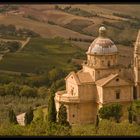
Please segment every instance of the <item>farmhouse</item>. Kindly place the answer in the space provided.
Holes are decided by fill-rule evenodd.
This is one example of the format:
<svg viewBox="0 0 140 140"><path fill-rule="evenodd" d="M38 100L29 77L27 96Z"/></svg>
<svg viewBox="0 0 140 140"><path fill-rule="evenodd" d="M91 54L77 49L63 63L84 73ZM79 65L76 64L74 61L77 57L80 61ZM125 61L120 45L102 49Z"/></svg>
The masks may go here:
<svg viewBox="0 0 140 140"><path fill-rule="evenodd" d="M123 105L123 111L124 113L122 119L125 119L127 112L127 108L133 100L140 98L140 36L140 32L139 32L135 46L134 52L134 56L133 75L131 76L133 80L130 80L129 76L124 76L124 72L123 68L119 65L118 60L118 51L117 47L112 40L107 37L107 29L103 26L99 28L99 36L93 41L89 47L88 51L86 52L87 56L87 59L82 65L83 68L77 72L72 72L65 78L66 82L66 91L60 91L56 92L55 97L56 110L58 111L61 104L63 103L67 108L68 117L68 121L72 124L77 124L94 123L96 119L96 115L98 114L98 110L104 105L117 102Z"/></svg>

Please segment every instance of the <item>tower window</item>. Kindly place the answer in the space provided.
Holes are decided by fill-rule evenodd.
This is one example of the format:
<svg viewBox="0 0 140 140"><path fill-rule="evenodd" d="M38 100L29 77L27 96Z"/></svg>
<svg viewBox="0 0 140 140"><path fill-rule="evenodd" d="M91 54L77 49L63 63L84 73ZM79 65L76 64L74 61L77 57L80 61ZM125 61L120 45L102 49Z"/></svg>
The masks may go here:
<svg viewBox="0 0 140 140"><path fill-rule="evenodd" d="M75 117L74 113L73 115L73 119Z"/></svg>
<svg viewBox="0 0 140 140"><path fill-rule="evenodd" d="M115 94L116 92L116 99L120 99L120 90L116 90Z"/></svg>

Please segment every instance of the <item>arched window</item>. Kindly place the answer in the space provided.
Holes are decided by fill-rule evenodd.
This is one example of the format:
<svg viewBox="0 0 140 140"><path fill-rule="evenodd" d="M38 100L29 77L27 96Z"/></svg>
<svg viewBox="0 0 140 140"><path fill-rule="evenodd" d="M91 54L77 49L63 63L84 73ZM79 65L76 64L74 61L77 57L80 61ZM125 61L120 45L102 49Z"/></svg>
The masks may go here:
<svg viewBox="0 0 140 140"><path fill-rule="evenodd" d="M120 93L117 92L116 95L116 99L120 99Z"/></svg>
<svg viewBox="0 0 140 140"><path fill-rule="evenodd" d="M110 67L110 61L108 61L108 67Z"/></svg>

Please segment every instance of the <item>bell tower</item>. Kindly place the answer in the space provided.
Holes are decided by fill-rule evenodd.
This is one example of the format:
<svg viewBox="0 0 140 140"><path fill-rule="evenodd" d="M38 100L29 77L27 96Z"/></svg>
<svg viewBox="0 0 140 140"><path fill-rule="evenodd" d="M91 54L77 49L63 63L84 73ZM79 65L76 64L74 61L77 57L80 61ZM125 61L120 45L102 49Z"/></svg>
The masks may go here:
<svg viewBox="0 0 140 140"><path fill-rule="evenodd" d="M140 30L139 30L135 44L134 51L134 83L135 81L134 91L133 95L134 99L140 98Z"/></svg>

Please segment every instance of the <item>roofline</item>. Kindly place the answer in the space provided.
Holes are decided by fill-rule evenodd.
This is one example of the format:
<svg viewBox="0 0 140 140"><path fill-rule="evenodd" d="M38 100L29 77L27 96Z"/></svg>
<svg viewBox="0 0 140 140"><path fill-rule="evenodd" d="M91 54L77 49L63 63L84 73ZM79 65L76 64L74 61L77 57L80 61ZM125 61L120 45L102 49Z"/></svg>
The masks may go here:
<svg viewBox="0 0 140 140"><path fill-rule="evenodd" d="M96 83L97 86L99 86L103 87L111 81L109 80L112 80L118 76L122 79L129 83L128 85L132 85L133 87L134 83L128 80L124 79L123 79L118 73L113 76L115 77L113 77L102 84L100 84ZM114 86L113 85L113 87L114 87Z"/></svg>
<svg viewBox="0 0 140 140"><path fill-rule="evenodd" d="M115 75L110 79L105 82L102 86L104 86L110 82L110 80L112 80L118 76L119 76L118 72L117 74L113 74Z"/></svg>
<svg viewBox="0 0 140 140"><path fill-rule="evenodd" d="M73 75L78 86L79 85L81 84L78 78L77 77L76 73L73 71L71 72L66 76L65 80L66 80L72 75Z"/></svg>

